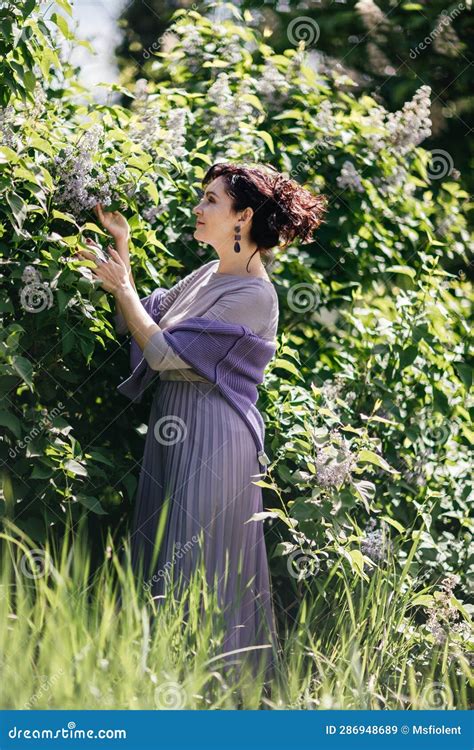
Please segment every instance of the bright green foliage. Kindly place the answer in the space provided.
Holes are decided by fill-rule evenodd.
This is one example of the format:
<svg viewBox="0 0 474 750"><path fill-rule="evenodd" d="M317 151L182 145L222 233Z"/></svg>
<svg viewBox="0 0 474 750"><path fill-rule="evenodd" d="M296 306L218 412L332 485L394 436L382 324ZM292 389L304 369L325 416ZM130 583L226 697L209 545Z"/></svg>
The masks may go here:
<svg viewBox="0 0 474 750"><path fill-rule="evenodd" d="M424 87L401 112L389 114L370 97L348 93L339 81L316 74L305 63L305 51L292 48L277 56L235 10L235 19L216 24L192 11L175 14L174 36L166 53L154 54L155 87L139 82L131 94L131 107L94 103L75 81L73 70L53 59L55 70L35 87L34 106L22 94L21 77L10 89L2 114L0 237L3 277L1 361L3 496L3 513L39 541L48 526L78 520L84 510L103 525L115 525L133 501L143 449L143 434L152 395L136 407L115 392L128 370L127 343L116 342L109 296L92 282L88 271L71 268L70 255L88 232L106 241L90 207L104 196L123 209L133 230L133 273L142 296L170 283L214 256L193 241L193 210L204 171L217 160L268 162L330 199L330 211L313 244L276 250L273 277L280 301L279 351L266 376L259 405L267 421L267 449L273 464L264 492L267 508L282 502L272 513L271 543L274 571L281 574L282 590L317 580L287 564L299 549L325 574L341 561L353 575L367 581L384 556L383 542L364 533L377 516L385 520L402 566L408 559L418 579L428 581L450 571L467 575L470 563L468 448L472 444L468 320L472 305L472 286L459 270L468 262L467 195L454 180L443 181L431 171L429 153L422 148L428 90ZM422 541L412 557L397 536L422 519ZM19 28L39 21L28 3L15 21ZM57 34L68 33L64 22L56 18ZM45 35L44 48L55 47Z"/></svg>

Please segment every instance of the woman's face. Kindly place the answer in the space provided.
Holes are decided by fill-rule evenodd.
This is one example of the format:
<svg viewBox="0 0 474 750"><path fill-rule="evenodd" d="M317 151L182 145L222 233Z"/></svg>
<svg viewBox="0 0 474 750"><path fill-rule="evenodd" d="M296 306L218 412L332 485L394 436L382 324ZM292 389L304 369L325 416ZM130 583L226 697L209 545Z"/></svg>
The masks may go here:
<svg viewBox="0 0 474 750"><path fill-rule="evenodd" d="M232 201L230 196L224 191L224 182L222 177L218 177L208 184L198 205L193 208L193 212L196 216L197 223L193 236L199 241L206 242L217 250L232 249L236 225L241 212L237 216L232 210L231 205ZM240 226L244 227L244 221Z"/></svg>

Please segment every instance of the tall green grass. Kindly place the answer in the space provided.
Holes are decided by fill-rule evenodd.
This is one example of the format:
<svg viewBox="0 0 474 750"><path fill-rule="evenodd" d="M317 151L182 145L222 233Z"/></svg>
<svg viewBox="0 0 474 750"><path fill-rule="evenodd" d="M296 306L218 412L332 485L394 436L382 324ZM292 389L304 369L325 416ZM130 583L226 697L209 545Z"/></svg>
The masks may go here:
<svg viewBox="0 0 474 750"><path fill-rule="evenodd" d="M50 539L42 552L23 532L9 522L1 536L0 629L2 680L1 708L8 709L336 709L462 709L468 707L467 687L472 681L469 656L461 645L448 638L444 644L431 643L417 621L417 605L429 592L415 592L406 567L400 572L392 559L372 572L368 581L349 577L340 561L324 578L318 573L317 592L302 591L295 619L282 618L276 675L269 685L253 677L245 667L239 677L225 671L223 656L224 622L213 592L209 589L201 566L180 599L171 595L157 603L134 576L131 568L128 539L123 539L123 549L117 550L109 536L102 564L92 571L86 525L81 523L74 534L69 529L59 545Z"/></svg>

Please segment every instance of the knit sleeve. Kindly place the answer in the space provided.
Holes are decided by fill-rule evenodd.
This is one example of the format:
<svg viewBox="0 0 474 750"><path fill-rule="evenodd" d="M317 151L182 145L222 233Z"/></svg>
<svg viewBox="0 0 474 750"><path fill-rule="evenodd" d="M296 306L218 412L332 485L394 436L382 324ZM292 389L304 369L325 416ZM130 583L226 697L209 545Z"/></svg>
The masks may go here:
<svg viewBox="0 0 474 750"><path fill-rule="evenodd" d="M270 285L265 284L261 287L245 286L224 293L209 310L204 313L203 317L230 323L244 325L257 335L267 339L275 338L278 324L278 299L276 293Z"/></svg>
<svg viewBox="0 0 474 750"><path fill-rule="evenodd" d="M191 365L187 363L178 356L166 341L162 331L156 331L148 340L143 350L143 356L152 370L156 370L160 371L172 369L182 369L191 368Z"/></svg>
<svg viewBox="0 0 474 750"><path fill-rule="evenodd" d="M179 357L167 343L163 335L162 331L156 331L148 340L143 350L143 357L147 362L151 369L160 371L174 369L191 369L190 365ZM163 315L186 289L193 279L202 274L214 262L211 262L199 267L175 284L171 289L166 292L161 302L161 314Z"/></svg>

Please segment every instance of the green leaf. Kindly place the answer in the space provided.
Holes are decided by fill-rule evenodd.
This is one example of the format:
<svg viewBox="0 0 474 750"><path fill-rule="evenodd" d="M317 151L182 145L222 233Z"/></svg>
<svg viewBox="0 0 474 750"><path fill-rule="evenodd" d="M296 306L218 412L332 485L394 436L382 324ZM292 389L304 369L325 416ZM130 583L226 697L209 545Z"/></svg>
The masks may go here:
<svg viewBox="0 0 474 750"><path fill-rule="evenodd" d="M52 13L51 19L58 27L67 40L71 37L71 32L69 28L68 24L66 20L63 16L56 14L58 13Z"/></svg>
<svg viewBox="0 0 474 750"><path fill-rule="evenodd" d="M432 595L423 594L415 595L415 598L410 602L409 606L422 606L431 607L434 603L434 599Z"/></svg>
<svg viewBox="0 0 474 750"><path fill-rule="evenodd" d="M251 521L259 521L264 520L268 518L277 518L279 517L277 513L275 512L268 511L264 511L262 512L257 512L255 513L246 521L243 523L247 523Z"/></svg>
<svg viewBox="0 0 474 750"><path fill-rule="evenodd" d="M402 370L408 366L412 364L418 354L418 347L414 345L410 345L401 351L399 355L400 363L400 370Z"/></svg>
<svg viewBox="0 0 474 750"><path fill-rule="evenodd" d="M370 505L370 501L374 498L375 494L375 486L372 482L365 480L361 480L353 483L353 485L359 498L361 499L368 514L371 512Z"/></svg>
<svg viewBox="0 0 474 750"><path fill-rule="evenodd" d="M358 455L358 461L366 463L370 463L376 465L390 473L397 473L383 458L374 452L366 449L362 449Z"/></svg>
<svg viewBox="0 0 474 750"><path fill-rule="evenodd" d="M77 501L81 503L85 507L95 513L99 515L105 515L107 514L98 499L92 496L88 496L83 494L77 494L76 497Z"/></svg>
<svg viewBox="0 0 474 750"><path fill-rule="evenodd" d="M52 218L58 218L73 224L76 226L78 226L73 216L70 214L65 213L60 211L56 209L53 209L52 214Z"/></svg>
<svg viewBox="0 0 474 750"><path fill-rule="evenodd" d="M287 360L278 358L273 361L272 366L275 368L280 368L288 371L300 379L302 379L301 373L298 370L293 363Z"/></svg>
<svg viewBox="0 0 474 750"><path fill-rule="evenodd" d="M87 469L81 464L77 461L73 459L69 459L64 463L64 468L75 475L82 476L88 476Z"/></svg>
<svg viewBox="0 0 474 750"><path fill-rule="evenodd" d="M12 363L13 367L23 380L30 388L33 392L33 383L32 379L33 367L32 363L24 357L20 356L14 356Z"/></svg>
<svg viewBox="0 0 474 750"><path fill-rule="evenodd" d="M246 101L253 105L255 108L262 112L264 111L263 105L262 104L258 98L258 97L252 94L244 94L239 97L242 101Z"/></svg>
<svg viewBox="0 0 474 750"><path fill-rule="evenodd" d="M449 410L449 402L447 396L437 387L433 386L433 409L438 412L443 414L447 414Z"/></svg>
<svg viewBox="0 0 474 750"><path fill-rule="evenodd" d="M0 425L6 427L14 434L16 438L21 439L21 422L15 415L10 412L2 410L0 413Z"/></svg>
<svg viewBox="0 0 474 750"><path fill-rule="evenodd" d="M393 265L385 269L388 272L393 272L410 276L413 280L416 276L416 270L408 266Z"/></svg>
<svg viewBox="0 0 474 750"><path fill-rule="evenodd" d="M16 152L10 148L6 146L0 146L0 164L10 163L15 164L21 159Z"/></svg>
<svg viewBox="0 0 474 750"><path fill-rule="evenodd" d="M380 520L383 520L397 529L400 533L404 533L405 529L401 523L400 523L394 519L386 515L382 515L384 516L379 516Z"/></svg>
<svg viewBox="0 0 474 750"><path fill-rule="evenodd" d="M66 11L68 14L72 16L73 11L71 5L68 0L56 0L56 4L62 9Z"/></svg>
<svg viewBox="0 0 474 750"><path fill-rule="evenodd" d="M272 154L276 153L275 152L274 147L273 140L270 134L265 131L257 131L256 130L255 135L259 136L265 142Z"/></svg>
<svg viewBox="0 0 474 750"><path fill-rule="evenodd" d="M5 195L6 200L11 209L16 227L21 230L27 215L27 205L21 197L15 193L11 193L7 192Z"/></svg>
<svg viewBox="0 0 474 750"><path fill-rule="evenodd" d="M352 565L352 569L359 575L364 578L368 580L368 578L364 572L364 557L360 550L353 549L348 551L349 557Z"/></svg>
<svg viewBox="0 0 474 750"><path fill-rule="evenodd" d="M59 313L62 314L64 310L70 301L72 299L73 295L67 293L60 289L57 289L56 294L57 294Z"/></svg>
<svg viewBox="0 0 474 750"><path fill-rule="evenodd" d="M457 362L453 362L453 366L459 377L465 386L466 390L470 390L472 383L472 376L473 372L472 367L464 363Z"/></svg>

